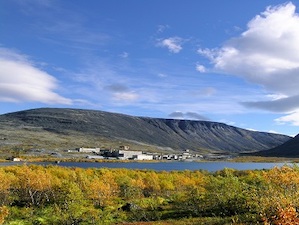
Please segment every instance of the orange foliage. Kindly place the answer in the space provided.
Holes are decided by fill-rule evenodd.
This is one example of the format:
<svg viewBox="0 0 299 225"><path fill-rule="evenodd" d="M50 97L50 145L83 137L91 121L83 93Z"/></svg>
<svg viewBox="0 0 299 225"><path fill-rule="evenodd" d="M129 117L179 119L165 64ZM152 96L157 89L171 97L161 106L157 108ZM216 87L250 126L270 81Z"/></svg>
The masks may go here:
<svg viewBox="0 0 299 225"><path fill-rule="evenodd" d="M279 225L295 224L299 224L299 221L298 214L293 206L290 206L284 209L278 209L278 214L276 218L275 219L274 224Z"/></svg>
<svg viewBox="0 0 299 225"><path fill-rule="evenodd" d="M299 224L299 221L298 214L293 206L290 205L285 208L277 208L276 213L275 215L270 218L264 218L264 224L267 225L273 224L274 225L295 225Z"/></svg>

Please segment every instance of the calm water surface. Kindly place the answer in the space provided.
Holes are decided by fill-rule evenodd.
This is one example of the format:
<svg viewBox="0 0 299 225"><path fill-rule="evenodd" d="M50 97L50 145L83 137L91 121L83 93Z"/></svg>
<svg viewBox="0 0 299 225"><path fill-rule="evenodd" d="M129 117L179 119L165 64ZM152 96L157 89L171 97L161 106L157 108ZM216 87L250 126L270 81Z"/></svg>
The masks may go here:
<svg viewBox="0 0 299 225"><path fill-rule="evenodd" d="M48 162L38 163L34 163L32 164L45 165L49 165L53 164L65 167L95 168L115 168L138 169L144 169L160 171L186 170L206 170L212 172L224 169L225 168L230 168L240 170L270 169L276 166L280 167L288 163L254 163L250 162L246 163L228 162L175 162L171 162L61 162L58 164ZM8 163L0 163L0 166L16 165L20 165L25 163L19 162L10 162ZM291 163L287 165L292 165Z"/></svg>

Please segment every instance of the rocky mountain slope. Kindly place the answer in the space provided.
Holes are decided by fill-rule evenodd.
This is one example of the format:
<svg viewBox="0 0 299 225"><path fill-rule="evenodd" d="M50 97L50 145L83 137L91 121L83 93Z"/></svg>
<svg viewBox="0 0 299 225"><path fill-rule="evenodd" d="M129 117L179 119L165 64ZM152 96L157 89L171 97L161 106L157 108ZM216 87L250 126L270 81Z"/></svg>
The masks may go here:
<svg viewBox="0 0 299 225"><path fill-rule="evenodd" d="M296 136L290 140L284 143L283 144L268 150L255 153L256 155L263 156L283 157L299 157L299 135Z"/></svg>
<svg viewBox="0 0 299 225"><path fill-rule="evenodd" d="M41 108L0 115L0 141L7 143L16 135L21 138L20 143L26 141L27 134L33 142L40 140L44 143L48 141L47 136L56 135L51 142L63 142L64 147L70 147L78 138L90 140L90 136L95 140L109 140L114 143L121 143L156 146L165 149L180 150L189 149L199 152L207 151L226 152L247 152L264 150L278 146L291 139L288 136L263 132L255 132L216 122L184 120L151 118L130 116L121 114L91 110L69 109L45 108ZM88 143L93 147L96 143ZM13 141L18 142L16 137Z"/></svg>

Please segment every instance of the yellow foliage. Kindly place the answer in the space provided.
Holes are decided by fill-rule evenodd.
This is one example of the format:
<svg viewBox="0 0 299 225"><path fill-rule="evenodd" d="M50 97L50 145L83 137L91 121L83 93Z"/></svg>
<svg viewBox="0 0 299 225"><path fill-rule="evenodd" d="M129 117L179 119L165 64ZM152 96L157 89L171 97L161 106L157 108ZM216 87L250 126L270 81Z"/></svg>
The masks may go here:
<svg viewBox="0 0 299 225"><path fill-rule="evenodd" d="M260 201L260 205L262 213L267 225L267 221L271 221L271 224L299 224L298 215L295 208L299 206L299 172L297 168L285 166L280 168L277 167L263 173L263 177L265 182L264 189L264 193L265 194L261 193Z"/></svg>
<svg viewBox="0 0 299 225"><path fill-rule="evenodd" d="M3 224L5 222L5 218L8 216L9 212L8 208L5 206L1 206L0 209L0 224Z"/></svg>
<svg viewBox="0 0 299 225"><path fill-rule="evenodd" d="M218 216L235 216L249 214L261 222L263 217L264 224L299 224L298 215L296 211L299 207L299 169L295 167L288 167L276 168L265 171L240 171L228 169L214 173L195 171L182 171L160 172L144 170L112 169L91 169L65 168L57 166L42 166L26 165L0 168L0 204L0 222L4 220L8 214L7 206L16 205L20 208L25 207L35 210L40 208L61 207L61 214L69 218L73 217L78 220L92 211L93 218L97 220L97 214L116 219L120 212L130 216L135 212L134 217L140 219L157 218L161 215L174 215L176 211L183 216L199 216L203 215ZM129 209L122 209L126 205L130 205ZM11 209L9 219L13 211Z"/></svg>
<svg viewBox="0 0 299 225"><path fill-rule="evenodd" d="M276 167L271 170L267 172L264 172L264 177L266 180L267 181L280 186L285 187L290 187L292 188L299 185L299 171L291 167L287 166L284 166L280 168Z"/></svg>

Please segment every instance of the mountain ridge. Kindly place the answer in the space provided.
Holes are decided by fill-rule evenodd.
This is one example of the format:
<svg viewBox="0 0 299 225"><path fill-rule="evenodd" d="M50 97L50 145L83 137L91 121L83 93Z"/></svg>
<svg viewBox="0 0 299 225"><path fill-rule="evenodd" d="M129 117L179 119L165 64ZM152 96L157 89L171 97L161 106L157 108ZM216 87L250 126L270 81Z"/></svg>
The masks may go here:
<svg viewBox="0 0 299 225"><path fill-rule="evenodd" d="M280 145L270 149L263 151L255 153L254 154L254 155L263 156L285 157L299 157L299 134L293 138L286 142Z"/></svg>
<svg viewBox="0 0 299 225"><path fill-rule="evenodd" d="M149 145L176 150L190 149L197 152L206 150L216 152L226 152L233 153L258 151L271 149L291 139L286 135L263 132L251 131L221 123L209 121L185 120L144 117L132 116L124 114L93 110L62 108L40 108L34 109L26 110L0 115L0 129L30 130L34 133L34 129L38 129L53 134L71 136L74 132L78 135L100 137L113 140L120 142L126 140L130 142L137 142L145 145Z"/></svg>

